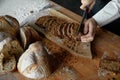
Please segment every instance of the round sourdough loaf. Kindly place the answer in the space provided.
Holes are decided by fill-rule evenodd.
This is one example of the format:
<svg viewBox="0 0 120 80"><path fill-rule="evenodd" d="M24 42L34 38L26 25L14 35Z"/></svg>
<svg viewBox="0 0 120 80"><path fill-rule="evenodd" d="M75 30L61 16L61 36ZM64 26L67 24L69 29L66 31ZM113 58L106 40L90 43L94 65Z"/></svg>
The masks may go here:
<svg viewBox="0 0 120 80"><path fill-rule="evenodd" d="M0 16L0 31L6 32L13 36L17 36L17 34L19 30L19 25L18 21L14 18L8 15L4 15L6 16Z"/></svg>
<svg viewBox="0 0 120 80"><path fill-rule="evenodd" d="M37 41L37 42L30 44L29 48L23 53L18 62L18 63L17 67L19 72L23 75L28 78L37 79L39 79L47 77L51 74L51 70L49 60L50 62L49 57L49 56L45 48L42 44L41 42Z"/></svg>
<svg viewBox="0 0 120 80"><path fill-rule="evenodd" d="M2 74L15 70L17 61L22 53L23 53L23 50L19 43L15 38L11 37L8 33L2 32L0 32L0 74Z"/></svg>

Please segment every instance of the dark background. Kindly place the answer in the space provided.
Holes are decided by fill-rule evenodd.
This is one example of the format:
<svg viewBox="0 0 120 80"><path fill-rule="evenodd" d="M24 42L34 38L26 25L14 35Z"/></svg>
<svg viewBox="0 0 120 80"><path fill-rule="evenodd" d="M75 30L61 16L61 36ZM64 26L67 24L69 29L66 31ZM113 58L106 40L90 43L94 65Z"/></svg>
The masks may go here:
<svg viewBox="0 0 120 80"><path fill-rule="evenodd" d="M82 15L83 11L81 10L80 9L80 4L81 6L80 0L51 0L62 6L70 10L79 15ZM102 27L103 28L112 32L118 35L120 35L120 18L111 23ZM107 4L110 0L97 0L95 5L94 6L92 10L89 14L88 18L92 17L94 14L95 14Z"/></svg>

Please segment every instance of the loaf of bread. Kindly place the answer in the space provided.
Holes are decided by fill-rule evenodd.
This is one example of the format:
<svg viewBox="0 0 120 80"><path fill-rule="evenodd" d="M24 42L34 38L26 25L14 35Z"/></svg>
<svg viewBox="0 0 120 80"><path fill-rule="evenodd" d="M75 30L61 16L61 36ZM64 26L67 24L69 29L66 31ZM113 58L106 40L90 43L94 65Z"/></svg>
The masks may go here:
<svg viewBox="0 0 120 80"><path fill-rule="evenodd" d="M23 50L18 41L18 40L11 36L7 33L3 32L0 32L0 74L2 74L12 71L16 69L16 64L19 58L23 52Z"/></svg>
<svg viewBox="0 0 120 80"><path fill-rule="evenodd" d="M118 56L114 57L116 56L109 57L111 56L107 56L103 58L101 58L99 65L99 70L98 71L99 77L103 77L107 78L107 77L111 80L112 80L113 77L115 80L119 80L120 79L120 58ZM118 76L119 78L117 78ZM104 55L103 54L103 56L104 56Z"/></svg>
<svg viewBox="0 0 120 80"><path fill-rule="evenodd" d="M40 18L36 21L36 23L38 26L42 26L45 30L46 28L48 32L58 37L63 38L76 39L77 38L75 34L76 31L79 25L80 24L75 23L71 23L64 20L56 17L54 16L44 16Z"/></svg>
<svg viewBox="0 0 120 80"><path fill-rule="evenodd" d="M109 71L111 71L115 73L120 73L120 61L119 60L117 61L118 60L109 59L105 59L100 61L100 66L98 66L102 69L105 69Z"/></svg>
<svg viewBox="0 0 120 80"><path fill-rule="evenodd" d="M108 74L114 76L115 74L119 74L120 76L120 59L118 58L107 57L105 58L100 60L99 67L99 74L105 74L106 72L106 76Z"/></svg>
<svg viewBox="0 0 120 80"><path fill-rule="evenodd" d="M78 23L68 22L67 20L59 18L55 16L43 16L41 17L34 23L38 26L33 26L34 28L45 35L46 37L60 46L65 49L72 53L79 54L81 56L87 57L88 58L92 58L92 55L90 47L90 43L82 43L80 40L81 34L80 32L77 36L76 33L76 31L79 26L79 24Z"/></svg>
<svg viewBox="0 0 120 80"><path fill-rule="evenodd" d="M41 79L47 77L51 74L50 62L49 62L50 60L48 59L50 59L48 54L43 44L39 41L36 42L31 44L30 44L29 48L23 53L19 60L17 67L19 72L23 75L28 78L37 79Z"/></svg>
<svg viewBox="0 0 120 80"><path fill-rule="evenodd" d="M14 18L8 15L4 15L6 16L0 16L0 31L6 32L10 34L11 35L16 37L19 31L19 25L18 21Z"/></svg>
<svg viewBox="0 0 120 80"><path fill-rule="evenodd" d="M25 50L31 42L32 43L40 40L40 36L39 35L33 28L28 25L25 26L20 28L20 35L21 39L20 37L22 45Z"/></svg>

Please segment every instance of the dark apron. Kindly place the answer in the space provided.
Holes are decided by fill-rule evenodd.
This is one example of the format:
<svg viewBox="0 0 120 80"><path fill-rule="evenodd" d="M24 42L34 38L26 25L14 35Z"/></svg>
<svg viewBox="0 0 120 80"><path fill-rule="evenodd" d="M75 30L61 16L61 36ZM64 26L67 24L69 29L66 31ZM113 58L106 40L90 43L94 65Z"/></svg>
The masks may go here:
<svg viewBox="0 0 120 80"><path fill-rule="evenodd" d="M100 10L110 1L112 0L96 0L96 2L91 12L91 16L92 16L98 12Z"/></svg>

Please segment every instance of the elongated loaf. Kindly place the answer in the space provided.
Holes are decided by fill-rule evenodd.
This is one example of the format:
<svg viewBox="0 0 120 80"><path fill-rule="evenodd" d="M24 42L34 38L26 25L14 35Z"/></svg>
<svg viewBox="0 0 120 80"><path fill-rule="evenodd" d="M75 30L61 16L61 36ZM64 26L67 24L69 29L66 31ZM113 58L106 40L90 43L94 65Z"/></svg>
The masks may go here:
<svg viewBox="0 0 120 80"><path fill-rule="evenodd" d="M81 35L81 34L80 32L77 36L76 33L77 28L78 30L79 25L78 23L72 22L68 22L67 20L60 18L59 18L55 16L43 16L41 17L34 23L38 26L33 26L35 29L42 33L50 40L54 42L63 48L67 50L71 53L76 53L74 54L79 55L87 58L91 58L93 57L91 51L91 45L88 41L88 43L82 43L80 39Z"/></svg>
<svg viewBox="0 0 120 80"><path fill-rule="evenodd" d="M78 37L75 35L75 33L76 31L79 25L80 24L74 23L70 22L72 23L66 21L66 20L53 16L42 16L44 17L40 17L36 22L37 25L42 27L48 31L50 33L54 35L63 39L66 38L74 40Z"/></svg>

